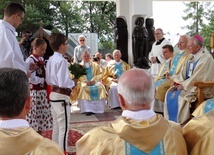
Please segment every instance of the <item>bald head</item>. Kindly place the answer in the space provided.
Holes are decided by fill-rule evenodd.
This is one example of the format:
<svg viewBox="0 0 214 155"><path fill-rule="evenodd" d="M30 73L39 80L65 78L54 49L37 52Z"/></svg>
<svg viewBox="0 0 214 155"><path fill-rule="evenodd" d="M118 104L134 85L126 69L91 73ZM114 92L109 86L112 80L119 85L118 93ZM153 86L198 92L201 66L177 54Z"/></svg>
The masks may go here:
<svg viewBox="0 0 214 155"><path fill-rule="evenodd" d="M85 62L89 62L90 60L90 56L89 52L84 52L82 55L82 60Z"/></svg>
<svg viewBox="0 0 214 155"><path fill-rule="evenodd" d="M117 88L118 90L118 94L120 94L123 98L126 104L127 104L130 106L137 106L141 105L143 106L148 105L149 109L151 103L154 98L155 93L154 82L152 76L146 71L142 69L133 68L135 69L131 69L125 72L120 76Z"/></svg>
<svg viewBox="0 0 214 155"><path fill-rule="evenodd" d="M183 50L187 49L187 45L190 38L188 35L182 35L179 40L178 44L178 48L181 50Z"/></svg>

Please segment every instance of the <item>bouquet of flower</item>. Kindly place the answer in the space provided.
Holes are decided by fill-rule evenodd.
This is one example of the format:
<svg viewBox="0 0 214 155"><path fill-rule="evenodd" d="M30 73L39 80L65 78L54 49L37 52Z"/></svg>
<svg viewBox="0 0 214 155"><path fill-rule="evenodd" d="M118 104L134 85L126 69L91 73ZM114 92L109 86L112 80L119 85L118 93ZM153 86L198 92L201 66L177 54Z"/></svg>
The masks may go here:
<svg viewBox="0 0 214 155"><path fill-rule="evenodd" d="M79 64L75 63L73 65L72 63L69 67L69 69L70 73L74 75L74 78L79 79L81 76L86 75L86 71L87 69L83 66Z"/></svg>

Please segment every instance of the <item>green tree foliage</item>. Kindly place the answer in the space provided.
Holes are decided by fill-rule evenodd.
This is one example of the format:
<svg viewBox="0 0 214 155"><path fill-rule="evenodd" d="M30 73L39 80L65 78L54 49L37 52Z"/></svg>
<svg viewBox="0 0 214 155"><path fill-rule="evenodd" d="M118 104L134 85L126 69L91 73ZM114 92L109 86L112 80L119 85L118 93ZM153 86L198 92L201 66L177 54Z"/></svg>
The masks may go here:
<svg viewBox="0 0 214 155"><path fill-rule="evenodd" d="M43 22L43 27L47 29L53 29L53 15L55 11L56 10L51 9L51 3L46 1L32 0L0 0L0 6L1 14L0 16L2 20L3 16L3 11L6 6L11 2L17 2L21 4L22 4L25 9L26 13L25 12L25 17L22 23L17 29L18 34L20 35L23 30L27 29L33 32L34 33L37 29L38 31L40 20L44 21Z"/></svg>
<svg viewBox="0 0 214 155"><path fill-rule="evenodd" d="M114 25L116 17L116 4L113 2L95 2L89 1L91 2L82 2L81 6L80 10L81 9L82 16L85 22L84 23L82 26L83 33L84 32L96 33L98 34L99 42L99 48L108 49L114 49Z"/></svg>
<svg viewBox="0 0 214 155"><path fill-rule="evenodd" d="M8 0L0 0L0 19L4 18L3 17L3 13L5 8L10 2L14 2L21 3L21 0L12 0L14 1Z"/></svg>
<svg viewBox="0 0 214 155"><path fill-rule="evenodd" d="M68 35L68 33L75 33L82 32L81 27L82 23L84 23L84 21L81 17L80 11L78 6L77 2L73 1L68 1L70 2L65 1L62 1L58 2L54 2L50 3L53 5L51 7L55 10L54 17L54 23L53 23L55 27L56 28L60 30L66 34L67 37Z"/></svg>
<svg viewBox="0 0 214 155"><path fill-rule="evenodd" d="M207 18L209 22L207 23L209 24L204 24L203 26L200 34L203 36L204 36L204 44L210 51L210 39L213 32L214 34L214 15L213 6L212 9L209 9L208 12L209 15L208 18Z"/></svg>
<svg viewBox="0 0 214 155"><path fill-rule="evenodd" d="M62 32L68 35L68 33L97 33L99 41L99 48L108 49L114 49L114 25L116 17L116 6L115 2L98 2L86 1L82 2L78 1L68 1L38 0L0 0L0 7L1 15L0 13L1 20L3 17L3 11L6 6L11 2L17 2L22 4L25 8L26 12L24 20L17 30L18 34L24 30L27 29L33 32L39 29L39 24L42 19L43 23L43 27L49 30L53 31L57 31L57 29Z"/></svg>
<svg viewBox="0 0 214 155"><path fill-rule="evenodd" d="M188 32L189 35L198 34L201 29L203 21L204 14L205 12L203 11L205 11L203 7L203 2L191 2L187 3L183 3L188 7L183 11L186 13L186 16L181 17L186 21L187 20L189 20L191 24L184 27L185 28L186 28L191 31Z"/></svg>
<svg viewBox="0 0 214 155"><path fill-rule="evenodd" d="M214 31L214 18L213 3L211 2L191 2L187 3L183 3L186 5L187 8L183 11L186 13L186 16L181 17L186 21L190 21L190 24L182 28L185 28L189 30L188 34L191 36L192 36L195 34L199 34L203 36L204 38L204 46L206 46L209 51L210 49L210 39L211 35Z"/></svg>

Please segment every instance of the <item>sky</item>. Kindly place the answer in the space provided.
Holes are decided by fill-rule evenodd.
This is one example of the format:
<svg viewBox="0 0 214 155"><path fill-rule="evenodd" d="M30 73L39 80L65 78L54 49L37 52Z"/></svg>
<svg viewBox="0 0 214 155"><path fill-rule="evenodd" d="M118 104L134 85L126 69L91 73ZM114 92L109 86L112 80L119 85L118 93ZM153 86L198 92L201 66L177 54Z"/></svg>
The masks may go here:
<svg viewBox="0 0 214 155"><path fill-rule="evenodd" d="M180 2L177 1L153 1L153 9L154 27L157 28L162 28L165 34L169 33L172 35L170 36L167 35L164 37L168 38L169 36L172 42L174 41L176 42L179 37L176 37L179 32L179 35L185 34L188 31L186 30L182 30L181 27L185 26L189 23L181 18L186 14L182 11L186 9L186 7L181 0Z"/></svg>
<svg viewBox="0 0 214 155"><path fill-rule="evenodd" d="M164 32L177 33L184 33L186 32L179 27L184 26L187 24L187 22L182 19L182 15L183 16L186 14L182 11L187 7L182 3L184 2L170 1L154 1L153 4L153 16L155 23L155 27L161 27L166 31Z"/></svg>

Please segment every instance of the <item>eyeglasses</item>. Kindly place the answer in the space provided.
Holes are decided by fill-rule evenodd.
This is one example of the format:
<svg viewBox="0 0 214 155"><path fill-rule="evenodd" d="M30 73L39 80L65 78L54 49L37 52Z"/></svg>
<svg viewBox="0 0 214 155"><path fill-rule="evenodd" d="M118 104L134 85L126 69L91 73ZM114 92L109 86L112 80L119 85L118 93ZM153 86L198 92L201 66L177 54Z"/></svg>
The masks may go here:
<svg viewBox="0 0 214 155"><path fill-rule="evenodd" d="M24 19L21 15L18 14L18 15L21 19L22 22Z"/></svg>
<svg viewBox="0 0 214 155"><path fill-rule="evenodd" d="M84 40L79 40L82 41L86 41Z"/></svg>
<svg viewBox="0 0 214 155"><path fill-rule="evenodd" d="M155 35L158 35L163 33L155 33Z"/></svg>

